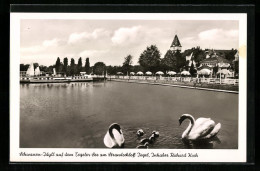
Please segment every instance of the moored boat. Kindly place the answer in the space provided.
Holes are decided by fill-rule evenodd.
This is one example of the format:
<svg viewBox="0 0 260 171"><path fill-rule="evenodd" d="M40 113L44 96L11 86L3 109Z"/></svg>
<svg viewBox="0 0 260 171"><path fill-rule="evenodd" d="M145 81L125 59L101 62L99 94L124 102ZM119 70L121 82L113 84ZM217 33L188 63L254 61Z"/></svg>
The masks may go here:
<svg viewBox="0 0 260 171"><path fill-rule="evenodd" d="M83 75L79 76L76 76L70 77L69 81L74 82L82 82L89 81L93 81L93 79L91 75Z"/></svg>
<svg viewBox="0 0 260 171"><path fill-rule="evenodd" d="M63 77L47 76L30 77L21 77L20 80L21 83L54 83L71 82L84 82L93 81L93 78L90 76L84 75L86 76L79 76L67 77Z"/></svg>
<svg viewBox="0 0 260 171"><path fill-rule="evenodd" d="M62 77L46 77L42 76L40 77L22 77L20 80L21 83L55 83L64 82L68 82L68 80L66 78Z"/></svg>

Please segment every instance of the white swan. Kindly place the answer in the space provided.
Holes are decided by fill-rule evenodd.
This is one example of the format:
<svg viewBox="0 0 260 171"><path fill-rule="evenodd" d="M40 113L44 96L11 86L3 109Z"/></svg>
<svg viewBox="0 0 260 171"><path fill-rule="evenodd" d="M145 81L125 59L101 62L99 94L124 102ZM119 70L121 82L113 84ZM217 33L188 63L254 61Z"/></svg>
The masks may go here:
<svg viewBox="0 0 260 171"><path fill-rule="evenodd" d="M115 123L114 123L110 125L108 130L104 138L104 143L106 147L110 148L114 148L123 147L124 145L124 140L125 142L124 138L123 133L121 129L119 124Z"/></svg>
<svg viewBox="0 0 260 171"><path fill-rule="evenodd" d="M221 127L221 125L219 122L216 126L215 123L215 122L209 118L199 118L195 121L194 117L192 115L188 114L184 114L179 118L179 122L181 126L181 124L185 119L189 119L190 121L189 125L185 131L183 132L182 137L184 139L195 141L196 140L204 140L212 138L217 135Z"/></svg>

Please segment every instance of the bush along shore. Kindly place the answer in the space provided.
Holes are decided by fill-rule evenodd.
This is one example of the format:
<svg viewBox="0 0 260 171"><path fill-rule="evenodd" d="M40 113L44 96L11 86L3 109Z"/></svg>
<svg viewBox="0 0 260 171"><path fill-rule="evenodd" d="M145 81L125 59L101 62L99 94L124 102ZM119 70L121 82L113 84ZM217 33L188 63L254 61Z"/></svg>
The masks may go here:
<svg viewBox="0 0 260 171"><path fill-rule="evenodd" d="M232 93L238 93L239 89L238 85L217 84L207 83L186 82L173 81L163 80L144 80L128 79L112 78L107 80L114 81L124 82L135 83L151 84L158 85L169 86L173 86L187 88L209 90L214 91L220 91Z"/></svg>

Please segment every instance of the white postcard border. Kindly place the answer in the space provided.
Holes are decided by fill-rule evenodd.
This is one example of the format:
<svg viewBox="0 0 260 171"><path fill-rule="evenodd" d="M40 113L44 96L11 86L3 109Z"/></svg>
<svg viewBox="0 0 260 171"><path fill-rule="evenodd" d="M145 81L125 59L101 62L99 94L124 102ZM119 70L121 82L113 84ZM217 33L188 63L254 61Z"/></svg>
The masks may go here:
<svg viewBox="0 0 260 171"><path fill-rule="evenodd" d="M114 13L11 13L10 16L10 162L246 162L246 152L247 110L247 83L247 49L247 14L237 13L228 14L226 13L217 14L213 13L208 14L192 13L187 14L173 13L120 13L122 14ZM20 19L61 19L94 20L103 20L107 19L120 20L235 20L239 21L239 71L240 75L239 82L239 116L238 123L239 127L238 132L238 149L227 149L223 150L215 149L136 149L108 149L74 148L19 148L20 102L19 75L20 53ZM39 153L54 154L51 152L63 154L63 157L52 156L48 157L38 156L21 156L22 152L33 154ZM103 156L101 158L101 154L109 154L110 152L117 154L123 154L128 156L115 157ZM186 154L187 157L170 157L170 153L178 154ZM76 151L79 154L90 154L90 156L75 157ZM152 157L152 153L157 153L162 155L162 157ZM199 157L188 157L188 153L197 154ZM150 157L143 157L139 154L145 154L150 152ZM70 153L75 155L73 157L65 156L65 153ZM100 154L97 156L93 155L93 153ZM168 154L168 157L163 157L164 155ZM132 157L134 153L136 157Z"/></svg>

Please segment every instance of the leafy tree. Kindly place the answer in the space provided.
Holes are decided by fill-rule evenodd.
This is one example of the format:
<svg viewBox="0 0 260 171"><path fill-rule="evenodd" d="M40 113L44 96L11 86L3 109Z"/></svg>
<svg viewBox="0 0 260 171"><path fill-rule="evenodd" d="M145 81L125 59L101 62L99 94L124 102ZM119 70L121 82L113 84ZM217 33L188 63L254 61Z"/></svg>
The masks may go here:
<svg viewBox="0 0 260 171"><path fill-rule="evenodd" d="M144 68L142 66L138 65L134 65L132 68L132 72L135 72L136 73L140 71L144 72Z"/></svg>
<svg viewBox="0 0 260 171"><path fill-rule="evenodd" d="M25 71L25 69L23 68L25 68L24 64L20 64L20 71Z"/></svg>
<svg viewBox="0 0 260 171"><path fill-rule="evenodd" d="M75 60L72 58L71 57L70 66L75 66Z"/></svg>
<svg viewBox="0 0 260 171"><path fill-rule="evenodd" d="M139 60L140 61L138 61L141 66L147 71L148 70L152 72L156 72L157 71L159 66L160 66L160 60L161 62L160 56L161 56L160 52L156 46L157 45L151 45L151 46L146 48L146 50L144 50L144 52L140 55Z"/></svg>
<svg viewBox="0 0 260 171"><path fill-rule="evenodd" d="M90 69L90 73L93 74L94 73L93 70L93 66L91 66Z"/></svg>
<svg viewBox="0 0 260 171"><path fill-rule="evenodd" d="M47 66L40 65L39 67L40 71L48 72L47 71Z"/></svg>
<svg viewBox="0 0 260 171"><path fill-rule="evenodd" d="M62 72L64 67L62 63L61 63L59 67L57 72Z"/></svg>
<svg viewBox="0 0 260 171"><path fill-rule="evenodd" d="M82 70L82 59L81 56L78 60L77 69L77 74L79 74Z"/></svg>
<svg viewBox="0 0 260 171"><path fill-rule="evenodd" d="M23 65L25 64L20 64L20 71L27 71L29 67L29 64Z"/></svg>
<svg viewBox="0 0 260 171"><path fill-rule="evenodd" d="M110 65L106 67L107 71L108 74L111 75L115 75L116 74L116 70L114 70L114 67L116 66L112 66Z"/></svg>
<svg viewBox="0 0 260 171"><path fill-rule="evenodd" d="M110 65L106 67L107 73L110 75L116 75L117 72L122 72L122 67L120 66L112 66Z"/></svg>
<svg viewBox="0 0 260 171"><path fill-rule="evenodd" d="M184 69L188 71L189 69L189 65L190 61L185 61L185 64Z"/></svg>
<svg viewBox="0 0 260 171"><path fill-rule="evenodd" d="M227 60L232 61L235 59L235 55L237 51L233 49L229 51L224 54L224 55Z"/></svg>
<svg viewBox="0 0 260 171"><path fill-rule="evenodd" d="M129 55L127 56L126 56L124 61L123 64L122 68L125 73L128 72L128 74L130 70L132 66L131 67L132 62L132 58L134 58L130 55Z"/></svg>
<svg viewBox="0 0 260 171"><path fill-rule="evenodd" d="M201 61L205 59L206 57L206 56L205 52L201 49L200 48L198 45L196 48L194 47L190 49L186 50L185 51L182 55L184 59L187 55L188 55L192 53L193 53L191 61L192 60L194 60L196 64L196 67L199 67Z"/></svg>
<svg viewBox="0 0 260 171"><path fill-rule="evenodd" d="M100 75L105 74L106 65L102 62L98 62L94 64L93 69L94 74Z"/></svg>
<svg viewBox="0 0 260 171"><path fill-rule="evenodd" d="M72 57L70 63L70 75L75 75L76 73L75 61Z"/></svg>
<svg viewBox="0 0 260 171"><path fill-rule="evenodd" d="M177 63L176 56L175 56L173 51L172 50L168 50L165 55L163 59L161 61L161 65L165 73L165 71L167 71L171 70L176 71L177 69Z"/></svg>
<svg viewBox="0 0 260 171"><path fill-rule="evenodd" d="M239 61L234 61L234 67L235 75L239 75Z"/></svg>
<svg viewBox="0 0 260 171"><path fill-rule="evenodd" d="M176 59L177 63L176 73L177 72L178 72L182 70L183 69L184 69L186 63L186 59L183 57L179 51L177 51L174 55Z"/></svg>
<svg viewBox="0 0 260 171"><path fill-rule="evenodd" d="M85 71L88 75L90 72L90 65L89 58L86 58L85 63Z"/></svg>
<svg viewBox="0 0 260 171"><path fill-rule="evenodd" d="M55 68L55 66L53 65L49 65L51 66L47 67L47 72L52 73L53 72L53 68Z"/></svg>
<svg viewBox="0 0 260 171"><path fill-rule="evenodd" d="M63 60L63 73L64 71L66 74L67 76L68 72L67 72L68 66L68 58L66 56Z"/></svg>
<svg viewBox="0 0 260 171"><path fill-rule="evenodd" d="M196 61L197 67L201 64L199 63L206 58L206 55L204 51L198 47L195 49L194 48L194 53L193 54L195 63Z"/></svg>
<svg viewBox="0 0 260 171"><path fill-rule="evenodd" d="M59 71L61 64L59 56L56 61L55 66L56 72L60 72L60 69Z"/></svg>
<svg viewBox="0 0 260 171"><path fill-rule="evenodd" d="M191 76L194 76L196 72L196 70L194 66L193 61L190 68L190 72Z"/></svg>

